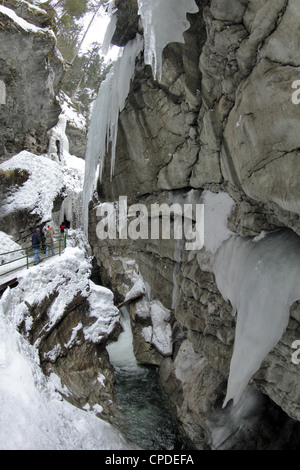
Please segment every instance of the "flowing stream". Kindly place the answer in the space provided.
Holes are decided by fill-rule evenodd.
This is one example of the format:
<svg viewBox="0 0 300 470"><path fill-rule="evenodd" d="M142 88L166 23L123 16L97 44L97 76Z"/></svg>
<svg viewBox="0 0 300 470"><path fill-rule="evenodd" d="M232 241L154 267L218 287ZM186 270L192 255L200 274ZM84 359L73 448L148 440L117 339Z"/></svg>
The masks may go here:
<svg viewBox="0 0 300 470"><path fill-rule="evenodd" d="M118 404L122 417L120 425L121 430L127 438L145 450L181 450L187 448L185 442L181 437L177 426L168 409L164 398L164 394L159 385L158 380L158 373L155 367L138 366L134 355L132 341L132 334L129 315L127 309L123 307L121 311L121 320L123 331L119 336L118 341L110 344L107 348L110 357L110 361L115 369L116 385L115 383Z"/></svg>

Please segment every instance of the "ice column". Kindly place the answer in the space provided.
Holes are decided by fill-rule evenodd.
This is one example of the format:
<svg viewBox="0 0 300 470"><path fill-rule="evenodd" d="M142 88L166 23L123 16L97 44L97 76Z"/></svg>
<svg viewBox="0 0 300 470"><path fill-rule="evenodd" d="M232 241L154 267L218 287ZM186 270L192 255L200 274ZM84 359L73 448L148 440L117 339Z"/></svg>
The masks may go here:
<svg viewBox="0 0 300 470"><path fill-rule="evenodd" d="M237 312L237 322L234 347L231 364L226 396L223 407L227 404L230 399L237 403L253 374L259 369L262 362L267 355L276 345L281 338L288 324L291 305L300 298L300 239L293 231L277 231L258 239L245 239L235 236L224 242L217 255L213 270L215 274L218 287L224 299L231 302L233 309L233 313Z"/></svg>
<svg viewBox="0 0 300 470"><path fill-rule="evenodd" d="M152 66L154 78L160 80L162 72L162 52L166 45L172 42L184 42L183 32L189 28L190 24L186 17L186 13L194 13L198 12L198 8L194 0L138 0L138 11L141 16L144 30L145 49L144 56L145 63Z"/></svg>

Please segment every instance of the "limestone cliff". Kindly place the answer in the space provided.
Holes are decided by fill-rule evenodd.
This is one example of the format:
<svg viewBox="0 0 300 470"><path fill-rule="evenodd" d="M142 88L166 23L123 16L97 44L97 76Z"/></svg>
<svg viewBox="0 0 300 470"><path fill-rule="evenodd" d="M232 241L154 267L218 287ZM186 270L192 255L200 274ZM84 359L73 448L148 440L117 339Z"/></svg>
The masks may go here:
<svg viewBox="0 0 300 470"><path fill-rule="evenodd" d="M1 44L0 59L0 115L1 125L0 148L0 157L2 161L24 149L39 154L47 152L49 138L46 132L56 124L61 110L57 98L61 81L65 72L64 62L56 47L56 39L53 33L49 28L51 21L45 11L19 2L5 2L6 6L1 6L0 17L0 40Z"/></svg>
<svg viewBox="0 0 300 470"><path fill-rule="evenodd" d="M276 446L296 445L292 433L299 428L300 413L299 390L300 366L291 362L293 341L300 338L299 303L293 303L286 332L276 346L267 356L250 382L251 388L244 393L246 406L222 408L235 336L236 317L231 314L232 304L220 294L211 266L212 260L207 252L191 253L181 251L179 258L174 240L98 241L96 234L97 217L95 207L99 201L117 201L120 195L127 195L131 203L141 202L149 208L151 203L171 203L181 200L193 190L193 197L202 198L203 194L226 195L232 202L227 221L227 229L238 237L253 237L279 229L291 230L300 236L299 175L299 139L298 124L300 109L292 100L293 84L300 72L299 31L300 7L296 0L196 0L200 12L188 16L191 27L184 34L185 43L170 43L163 52L163 73L160 81L153 80L151 68L139 60L126 105L119 118L115 173L111 182L109 154L105 161L104 177L98 184L98 199L90 210L89 236L103 281L124 298L133 285L136 276L141 276L148 287L148 295L130 305L137 358L142 363L150 363L160 366L161 380L187 433L197 448L270 448L270 441ZM144 327L154 327L150 304L156 299L170 312L169 322L173 332L173 351L167 357L159 351L154 340L142 334ZM121 37L123 46L127 22L123 10L119 16L117 40ZM227 420L233 424L227 435L220 438L218 431ZM131 18L127 40L132 39L132 25L139 23ZM137 16L131 0L128 11ZM277 433L280 426L286 431L278 438ZM128 268L130 259L136 262ZM255 405L254 395L259 398Z"/></svg>

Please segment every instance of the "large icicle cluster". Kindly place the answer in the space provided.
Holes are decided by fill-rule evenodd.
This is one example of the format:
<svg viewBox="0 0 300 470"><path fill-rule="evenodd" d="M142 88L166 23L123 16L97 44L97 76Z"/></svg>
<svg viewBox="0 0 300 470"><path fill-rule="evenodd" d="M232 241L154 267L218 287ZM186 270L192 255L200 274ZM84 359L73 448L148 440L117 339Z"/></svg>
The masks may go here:
<svg viewBox="0 0 300 470"><path fill-rule="evenodd" d="M276 345L281 338L288 324L291 305L300 298L300 238L291 231L277 231L256 239L245 239L234 236L224 242L217 255L214 267L214 271L218 287L223 297L231 302L233 309L233 313L237 313L237 322L233 355L231 361L229 378L224 406L232 399L237 403L253 374L259 369L262 362L267 355Z"/></svg>
<svg viewBox="0 0 300 470"><path fill-rule="evenodd" d="M98 175L102 178L102 173L104 162L104 158L110 143L111 145L111 174L113 174L114 168L119 112L120 113L124 107L127 96L129 92L130 82L134 72L136 58L141 51L143 46L143 41L141 36L137 36L134 40L130 41L125 47L122 55L117 61L105 80L102 84L95 103L89 130L86 157L86 165L83 195L83 214L85 231L87 230L88 216L88 205L93 193ZM99 173L97 170L99 165Z"/></svg>
<svg viewBox="0 0 300 470"><path fill-rule="evenodd" d="M144 30L144 39L139 35L124 47L121 55L105 80L101 85L97 99L94 106L88 137L86 157L86 166L83 197L83 216L85 231L87 233L88 215L88 205L93 193L98 176L97 168L101 179L103 169L104 157L111 143L111 176L114 171L118 122L119 114L123 109L129 92L130 82L134 73L136 59L144 47L145 63L152 65L155 78L161 76L161 55L164 48L169 42L184 42L183 33L190 26L186 16L187 12L194 13L198 11L195 0L163 0L138 0L139 10ZM104 41L104 49L108 51L108 43L113 35L116 22L113 16Z"/></svg>
<svg viewBox="0 0 300 470"><path fill-rule="evenodd" d="M145 63L152 66L154 78L160 80L162 72L162 52L166 45L172 42L184 42L183 32L188 29L190 25L186 17L186 13L194 13L198 12L198 8L194 0L138 0L139 13L141 16L144 32L145 49L144 56Z"/></svg>

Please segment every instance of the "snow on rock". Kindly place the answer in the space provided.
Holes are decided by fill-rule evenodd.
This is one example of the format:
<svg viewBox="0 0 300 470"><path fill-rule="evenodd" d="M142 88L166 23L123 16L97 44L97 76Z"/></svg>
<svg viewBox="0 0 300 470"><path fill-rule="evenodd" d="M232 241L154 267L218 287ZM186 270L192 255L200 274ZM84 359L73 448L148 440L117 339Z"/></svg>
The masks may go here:
<svg viewBox="0 0 300 470"><path fill-rule="evenodd" d="M166 308L156 299L151 299L151 290L149 285L144 280L140 273L136 261L129 258L114 257L114 260L119 260L122 262L124 272L133 285L127 292L125 296L125 300L128 301L141 293L145 295L135 303L135 314L141 319L151 318L152 326L144 327L142 330L142 334L146 342L152 343L163 356L168 356L172 354L173 343L172 336L172 330L169 322L172 313Z"/></svg>
<svg viewBox="0 0 300 470"><path fill-rule="evenodd" d="M67 117L61 113L58 121L57 125L52 128L49 132L50 137L49 141L48 156L52 159L58 163L64 164L64 153L69 151L69 142L66 133Z"/></svg>
<svg viewBox="0 0 300 470"><path fill-rule="evenodd" d="M114 261L118 260L121 261L123 268L125 274L132 284L132 287L126 292L125 297L125 301L132 299L137 295L142 293L143 294L147 292L147 287L145 282L139 271L138 265L135 260L130 258L114 257L113 259Z"/></svg>
<svg viewBox="0 0 300 470"><path fill-rule="evenodd" d="M4 216L19 211L29 211L30 213L39 215L42 222L51 221L53 202L58 194L61 192L64 185L64 179L62 169L57 163L44 156L38 156L27 151L23 151L0 165L0 169L5 170L16 169L26 170L30 175L27 181L9 194L1 208L1 215Z"/></svg>
<svg viewBox="0 0 300 470"><path fill-rule="evenodd" d="M59 97L60 104L62 109L62 114L70 125L84 131L86 130L87 124L85 117L74 108L71 98L63 92L61 90Z"/></svg>
<svg viewBox="0 0 300 470"><path fill-rule="evenodd" d="M202 270L211 272L213 268L213 264L217 251L221 246L233 233L228 229L227 225L228 219L234 207L235 203L233 199L226 193L213 193L209 190L205 190L200 197L199 203L204 204L204 244L202 249L197 254L197 260Z"/></svg>
<svg viewBox="0 0 300 470"><path fill-rule="evenodd" d="M300 298L300 238L291 231L276 231L255 239L243 239L237 236L233 236L224 243L217 254L213 269L218 287L224 299L231 302L233 309L233 314L237 313L237 322L233 355L231 361L227 390L224 406L232 399L237 403L253 374L259 369L262 362L267 355L276 345L281 338L288 324L291 305Z"/></svg>
<svg viewBox="0 0 300 470"><path fill-rule="evenodd" d="M41 303L55 292L52 303L47 311L48 320L41 333L49 331L63 317L65 309L78 293L89 300L90 308L90 316L97 319L91 326L84 328L81 321L72 329L68 342L63 346L71 349L78 340L77 334L84 329L85 340L98 343L103 335L108 335L119 318L119 312L113 304L113 293L107 289L96 285L90 281L91 264L86 252L75 246L66 248L61 256L50 258L44 263L19 272L19 285L13 289L6 289L0 300L0 402L1 406L0 423L0 449L58 450L131 449L131 445L112 427L95 416L103 408L99 405L85 411L80 410L62 399L58 392L69 395L68 389L62 385L58 376L52 373L49 377L45 377L40 368L38 351L39 339L35 341L34 345L30 345L25 335L31 331L33 320L30 313L30 307ZM61 352L58 345L53 350L48 352L48 359L56 359ZM99 374L97 379L101 386L105 387L105 375ZM25 336L21 336L17 331L22 323Z"/></svg>
<svg viewBox="0 0 300 470"><path fill-rule="evenodd" d="M202 192L201 203L204 204L204 246L205 250L211 252L212 254L216 253L221 244L233 234L228 228L227 225L228 218L235 204L234 200L226 193L221 192L219 193L213 193L207 190Z"/></svg>
<svg viewBox="0 0 300 470"><path fill-rule="evenodd" d="M25 0L19 0L20 2L20 3L24 4L30 9L43 14L43 13L47 12L43 9L42 9L36 5L28 2Z"/></svg>
<svg viewBox="0 0 300 470"><path fill-rule="evenodd" d="M85 231L87 231L87 226L88 206L95 188L98 167L101 178L105 155L110 142L112 145L111 156L111 174L113 174L114 168L115 154L119 114L124 107L127 96L129 92L130 84L135 68L135 62L138 55L142 51L143 41L141 36L137 36L135 40L130 41L124 48L122 52L122 56L117 60L112 69L105 79L101 84L97 98L95 102L88 134L87 150L86 155L86 167L83 196L83 214Z"/></svg>
<svg viewBox="0 0 300 470"><path fill-rule="evenodd" d="M84 174L85 164L84 160L80 158L73 155L68 154L65 153L64 157L65 165L63 169L64 176L64 180L67 187L72 193L81 193L83 188Z"/></svg>
<svg viewBox="0 0 300 470"><path fill-rule="evenodd" d="M141 275L139 274L137 275L136 275L131 279L134 283L133 287L126 293L125 300L126 301L133 299L138 295L140 294L144 294L146 292L146 288L145 283Z"/></svg>
<svg viewBox="0 0 300 470"><path fill-rule="evenodd" d="M28 270L19 271L19 285L14 291L14 295L10 307L10 314L17 327L25 319L28 332L30 329L30 319L28 319L28 307L24 302L25 299L28 305L33 305L40 304L46 296L50 296L51 293L55 291L57 295L48 311L48 319L47 328L51 328L54 325L62 318L65 309L79 291L83 295L88 296L88 292L90 269L90 264L84 253L80 248L74 247L67 247L61 256L49 258L45 263L33 266ZM27 294L24 299L24 292Z"/></svg>
<svg viewBox="0 0 300 470"><path fill-rule="evenodd" d="M170 323L169 324L171 312L162 305L158 300L155 300L150 302L150 314L152 322L153 327L146 327L143 332L145 340L152 343L163 356L171 356L173 347L172 334L172 329Z"/></svg>
<svg viewBox="0 0 300 470"><path fill-rule="evenodd" d="M79 409L62 399L56 388L53 375L48 379L43 375L40 368L37 349L32 346L17 332L6 314L12 299L11 291L7 289L0 302L0 402L1 406L0 421L0 450L101 450L132 449L120 433L107 423L95 416L97 410L85 411Z"/></svg>
<svg viewBox="0 0 300 470"><path fill-rule="evenodd" d="M89 299L90 309L89 316L97 318L96 320L91 326L84 328L83 332L86 340L95 343L100 343L102 339L110 335L119 323L120 317L119 310L113 305L113 293L107 288L97 285L90 281L90 292Z"/></svg>
<svg viewBox="0 0 300 470"><path fill-rule="evenodd" d="M14 11L9 8L0 5L0 13L7 16L13 21L20 27L24 30L30 32L38 33L42 34L46 34L46 33L51 35L54 36L54 35L53 31L49 29L45 29L38 27L18 16Z"/></svg>
<svg viewBox="0 0 300 470"><path fill-rule="evenodd" d="M83 188L85 167L85 161L82 159L68 153L68 140L65 133L66 121L66 117L61 113L58 124L50 131L50 138L48 155L36 155L27 151L23 151L1 164L0 169L6 171L12 169L26 170L29 174L28 180L20 186L14 188L7 196L0 210L1 216L12 215L14 212L23 211L38 215L41 223L52 221L57 229L65 216L75 229L80 225L81 215L82 192ZM58 195L64 196L59 210L55 216L53 213L53 205L54 201ZM56 143L59 142L59 149Z"/></svg>
<svg viewBox="0 0 300 470"><path fill-rule="evenodd" d="M13 290L14 294L10 302L8 314L17 328L24 320L27 334L31 329L32 322L28 306L42 304L43 300L54 292L56 296L48 310L48 321L46 327L47 331L60 321L64 314L66 308L78 294L87 298L90 306L89 317L95 319L91 325L84 328L83 332L86 341L97 343L111 334L119 322L119 311L113 304L113 294L109 289L95 284L90 280L91 264L84 251L78 247L71 247L67 246L61 256L50 258L44 263L18 272L19 286ZM83 329L79 324L73 330L69 343L64 346L69 349L76 341L77 332ZM58 355L60 351L51 351L47 354L54 357Z"/></svg>

